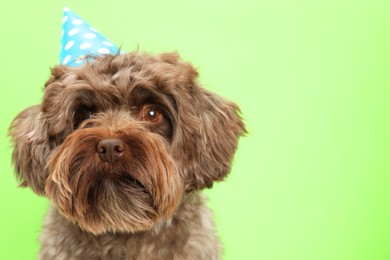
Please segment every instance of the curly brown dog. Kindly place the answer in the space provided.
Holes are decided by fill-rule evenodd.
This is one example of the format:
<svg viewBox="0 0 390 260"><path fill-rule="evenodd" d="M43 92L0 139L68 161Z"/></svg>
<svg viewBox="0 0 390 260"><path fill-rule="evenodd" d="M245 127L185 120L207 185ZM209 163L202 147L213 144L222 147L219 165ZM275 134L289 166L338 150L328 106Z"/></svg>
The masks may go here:
<svg viewBox="0 0 390 260"><path fill-rule="evenodd" d="M39 258L52 260L125 259L163 260L168 259L221 259L221 246L215 232L212 216L200 191L213 185L214 181L221 181L228 174L239 137L245 133L245 128L236 105L200 87L197 81L197 71L188 63L182 62L176 53L168 53L153 57L146 54L130 53L121 55L105 55L77 68L58 66L52 69L52 75L46 84L42 104L30 107L19 114L12 123L10 131L14 146L13 159L17 175L22 185L30 187L35 193L48 197L51 203L41 237L41 249Z"/></svg>

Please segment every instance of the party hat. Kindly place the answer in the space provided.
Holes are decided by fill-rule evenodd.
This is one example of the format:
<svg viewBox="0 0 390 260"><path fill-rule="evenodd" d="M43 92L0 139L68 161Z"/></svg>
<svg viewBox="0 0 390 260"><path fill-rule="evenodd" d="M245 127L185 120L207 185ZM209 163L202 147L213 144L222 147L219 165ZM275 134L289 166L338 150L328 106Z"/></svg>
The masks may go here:
<svg viewBox="0 0 390 260"><path fill-rule="evenodd" d="M96 30L67 7L65 7L64 10L62 35L61 40L60 63L69 66L79 66L87 61L86 56L97 56L105 54L118 54L119 49Z"/></svg>

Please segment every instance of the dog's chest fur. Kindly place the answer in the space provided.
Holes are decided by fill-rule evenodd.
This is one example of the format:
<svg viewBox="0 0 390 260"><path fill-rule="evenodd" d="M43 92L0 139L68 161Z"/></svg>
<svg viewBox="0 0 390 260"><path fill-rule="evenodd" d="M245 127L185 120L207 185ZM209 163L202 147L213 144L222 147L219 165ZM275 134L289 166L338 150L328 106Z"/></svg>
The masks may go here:
<svg viewBox="0 0 390 260"><path fill-rule="evenodd" d="M164 259L180 260L189 259L219 259L221 250L220 242L215 234L211 211L205 205L206 199L202 194L196 193L190 195L185 199L171 219L161 219L152 230L145 232L138 232L131 234L107 234L96 236L92 235L81 230L78 226L73 224L67 220L53 207L50 208L45 223L43 232L41 236L42 246L39 258L42 259L65 260L83 260L87 259L106 260L125 260L136 259L141 260Z"/></svg>

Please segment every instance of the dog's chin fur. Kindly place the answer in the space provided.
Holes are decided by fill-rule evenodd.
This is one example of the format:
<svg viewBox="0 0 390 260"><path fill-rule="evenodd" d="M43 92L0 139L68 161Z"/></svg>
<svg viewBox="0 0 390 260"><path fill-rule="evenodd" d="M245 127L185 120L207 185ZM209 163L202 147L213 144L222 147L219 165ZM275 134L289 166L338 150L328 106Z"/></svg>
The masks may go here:
<svg viewBox="0 0 390 260"><path fill-rule="evenodd" d="M182 62L177 54L171 53L153 57L146 54L131 53L116 56L106 55L78 68L58 66L52 70L52 75L45 86L45 92L42 104L28 108L19 114L11 124L10 133L14 144L13 159L17 175L23 186L27 186L40 195L48 197L52 203L41 238L42 244L40 259L220 259L220 245L214 230L211 215L199 191L212 186L214 182L223 180L229 171L239 137L245 133L245 128L240 116L238 106L200 87L196 79L198 72L188 63ZM120 140L121 148L114 160L104 158L97 148L103 140ZM153 107L152 117L147 113Z"/></svg>

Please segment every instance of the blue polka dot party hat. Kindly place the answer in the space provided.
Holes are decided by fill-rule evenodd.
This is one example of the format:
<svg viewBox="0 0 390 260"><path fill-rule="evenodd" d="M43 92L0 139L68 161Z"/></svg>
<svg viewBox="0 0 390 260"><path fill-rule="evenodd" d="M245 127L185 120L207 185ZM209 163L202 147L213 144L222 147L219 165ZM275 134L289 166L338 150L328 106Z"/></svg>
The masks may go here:
<svg viewBox="0 0 390 260"><path fill-rule="evenodd" d="M60 63L69 66L79 66L83 64L87 61L86 56L97 56L105 54L119 54L119 49L102 35L67 7L65 7L64 10L62 36L61 40Z"/></svg>

